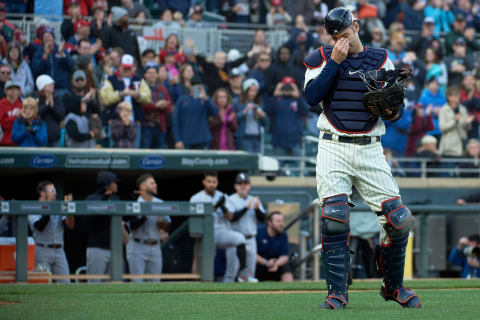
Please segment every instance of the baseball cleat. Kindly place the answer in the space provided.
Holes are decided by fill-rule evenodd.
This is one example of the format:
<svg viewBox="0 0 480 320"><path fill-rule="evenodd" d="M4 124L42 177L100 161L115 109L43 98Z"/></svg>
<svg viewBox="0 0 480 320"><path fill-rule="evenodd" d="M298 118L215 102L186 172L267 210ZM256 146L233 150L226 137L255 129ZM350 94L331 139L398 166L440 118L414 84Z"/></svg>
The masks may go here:
<svg viewBox="0 0 480 320"><path fill-rule="evenodd" d="M239 272L237 279L238 282L258 283L259 282L257 278L251 277L249 271L246 269L244 269Z"/></svg>
<svg viewBox="0 0 480 320"><path fill-rule="evenodd" d="M330 294L326 299L320 306L320 308L330 310L338 310L346 308L348 302L345 296L343 295L334 294Z"/></svg>
<svg viewBox="0 0 480 320"><path fill-rule="evenodd" d="M391 300L399 303L402 307L407 308L423 308L420 299L414 291L409 289L404 286L398 289L395 289L392 291L390 293L383 283L380 292L380 296L384 298L386 302L387 301Z"/></svg>

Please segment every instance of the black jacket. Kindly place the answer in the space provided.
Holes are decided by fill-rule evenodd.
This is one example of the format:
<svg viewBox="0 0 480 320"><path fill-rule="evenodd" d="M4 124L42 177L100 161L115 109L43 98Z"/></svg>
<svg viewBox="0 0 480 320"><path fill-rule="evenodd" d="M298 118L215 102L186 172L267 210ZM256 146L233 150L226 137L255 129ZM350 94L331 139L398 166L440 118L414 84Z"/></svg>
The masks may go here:
<svg viewBox="0 0 480 320"><path fill-rule="evenodd" d="M209 96L212 96L218 88L229 88L228 76L228 72L232 69L239 66L248 60L247 56L242 57L236 60L231 62L227 62L223 69L218 69L215 64L206 60L203 56L197 54L197 60L198 64L202 67L203 71L203 75L202 79L207 87L207 92Z"/></svg>
<svg viewBox="0 0 480 320"><path fill-rule="evenodd" d="M54 96L54 105L55 106L51 107L45 104L45 97L40 95L39 98L38 114L45 123L46 124L48 139L49 142L56 141L60 139L60 124L64 119L66 114L63 102L58 96Z"/></svg>
<svg viewBox="0 0 480 320"><path fill-rule="evenodd" d="M110 240L111 220L111 216L103 215L93 215L87 217L88 229L89 234L87 247L94 247L103 249L110 250ZM116 195L105 195L104 190L94 193L89 195L86 199L88 201L118 201L121 199Z"/></svg>
<svg viewBox="0 0 480 320"><path fill-rule="evenodd" d="M69 113L72 112L79 112L82 98L83 98L83 95L80 95L76 94L71 88L64 94L63 99L63 103L65 107L65 111L67 115ZM96 100L92 100L87 103L87 114L90 115L94 113L100 114L100 109L98 105Z"/></svg>
<svg viewBox="0 0 480 320"><path fill-rule="evenodd" d="M107 49L116 47L120 47L124 50L126 54L130 54L136 59L139 64L141 63L141 58L136 34L133 30L129 29L123 30L122 26L115 25L111 27L104 27L100 32L100 38L103 44L103 47Z"/></svg>

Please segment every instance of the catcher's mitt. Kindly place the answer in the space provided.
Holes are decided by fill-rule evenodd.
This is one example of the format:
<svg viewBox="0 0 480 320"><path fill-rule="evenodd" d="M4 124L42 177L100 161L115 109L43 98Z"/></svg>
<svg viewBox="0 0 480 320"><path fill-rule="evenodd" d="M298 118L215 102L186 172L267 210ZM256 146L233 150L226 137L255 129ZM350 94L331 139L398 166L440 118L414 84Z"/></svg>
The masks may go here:
<svg viewBox="0 0 480 320"><path fill-rule="evenodd" d="M399 112L404 102L405 94L405 88L401 83L397 83L388 87L379 89L365 93L362 100L364 105L375 115L379 115L383 119L387 120L391 120L395 118Z"/></svg>
<svg viewBox="0 0 480 320"><path fill-rule="evenodd" d="M392 120L398 115L404 102L406 89L403 84L412 74L412 70L409 65L405 65L394 71L393 70L387 71L383 69L376 71L371 71L367 73L367 75L360 73L360 77L364 82L370 92L365 93L362 100L363 104L375 115L377 115L386 120Z"/></svg>

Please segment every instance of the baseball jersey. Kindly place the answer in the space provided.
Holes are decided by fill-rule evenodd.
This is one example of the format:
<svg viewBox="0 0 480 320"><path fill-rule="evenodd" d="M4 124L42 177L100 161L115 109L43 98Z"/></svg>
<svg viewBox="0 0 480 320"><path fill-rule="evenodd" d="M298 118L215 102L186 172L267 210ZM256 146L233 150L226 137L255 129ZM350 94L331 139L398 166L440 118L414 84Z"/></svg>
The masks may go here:
<svg viewBox="0 0 480 320"><path fill-rule="evenodd" d="M221 197L225 195L225 205L229 211L234 212L231 211L232 205L228 203L228 196L223 193L223 192L216 190L213 196L206 193L204 189L194 195L190 198L190 202L201 203L210 203L214 205L219 201ZM219 208L213 212L214 220L214 228L227 228L231 223L226 219L222 210Z"/></svg>
<svg viewBox="0 0 480 320"><path fill-rule="evenodd" d="M358 136L358 134L349 133L341 132L336 129L331 125L326 116L325 113L322 112L319 117L317 123L317 127L320 132L324 132L331 133L342 136ZM318 77L328 61L323 61L319 68L311 69L307 69L305 75L304 90L309 82ZM363 136L380 136L385 134L385 126L383 120L379 118L376 124L374 129L369 132L364 134ZM391 60L388 57L382 69L389 70L394 70L395 68Z"/></svg>
<svg viewBox="0 0 480 320"><path fill-rule="evenodd" d="M136 229L132 231L132 237L143 240L160 240L160 234L157 225L158 220L159 216L146 216L146 221ZM158 202L160 203L164 201L158 198L154 197L151 202ZM147 202L140 195L136 202ZM170 216L164 216L166 221L171 222ZM141 216L138 217L141 218Z"/></svg>
<svg viewBox="0 0 480 320"><path fill-rule="evenodd" d="M237 231L245 235L250 235L255 236L257 233L257 220L255 211L252 204L245 214L238 220L230 223L233 230ZM229 196L229 204L231 207L226 206L229 211L234 212L241 210L247 207L247 203L253 198L250 194L245 198L241 197L236 193ZM260 202L259 208L261 212L266 213L261 203Z"/></svg>
<svg viewBox="0 0 480 320"><path fill-rule="evenodd" d="M38 230L34 226L35 223L42 218L42 215L29 215L28 218L35 242L43 245L47 245L58 244L63 245L64 241L64 225L63 221L67 218L65 216L53 215L50 216L50 220L47 225L43 231Z"/></svg>

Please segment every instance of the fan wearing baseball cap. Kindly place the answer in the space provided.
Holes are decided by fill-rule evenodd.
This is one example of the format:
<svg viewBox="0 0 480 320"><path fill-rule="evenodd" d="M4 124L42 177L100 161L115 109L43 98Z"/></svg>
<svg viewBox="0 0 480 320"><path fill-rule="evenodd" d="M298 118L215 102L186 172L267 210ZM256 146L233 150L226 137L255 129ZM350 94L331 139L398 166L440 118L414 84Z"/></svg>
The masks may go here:
<svg viewBox="0 0 480 320"><path fill-rule="evenodd" d="M103 86L100 91L100 95L105 106L104 115L104 122L118 118L117 107L118 103L123 101L128 103L133 106L133 111L130 116L130 120L138 124L142 124L145 119L144 113L142 108L142 104L151 103L152 99L151 92L147 83L135 74L135 67L136 63L134 58L129 54L124 54L121 59L121 63L116 72L105 80ZM137 138L134 144L134 148L140 148L141 134L137 131Z"/></svg>
<svg viewBox="0 0 480 320"><path fill-rule="evenodd" d="M8 80L5 84L4 89L6 97L0 100L0 125L3 131L2 138L0 142L0 146L14 146L15 144L12 140L12 130L13 124L16 118L21 115L22 106L22 102L19 98L21 95L20 86L12 81L13 80Z"/></svg>
<svg viewBox="0 0 480 320"><path fill-rule="evenodd" d="M447 57L453 53L453 46L458 38L464 38L466 44L467 54L470 55L480 50L480 44L475 40L476 34L471 22L467 22L466 16L463 13L459 12L455 15L455 20L452 25L452 29L445 37L445 47Z"/></svg>
<svg viewBox="0 0 480 320"><path fill-rule="evenodd" d="M66 47L67 48L71 49L73 51L81 39L85 39L89 40L90 43L93 44L98 40L90 35L90 22L87 21L82 19L79 19L73 24L74 34L67 40Z"/></svg>
<svg viewBox="0 0 480 320"><path fill-rule="evenodd" d="M434 36L435 20L431 17L425 17L421 26L421 34L413 38L408 48L408 51L414 51L419 58L424 58L427 48L431 47L434 40L438 42L438 38L435 34Z"/></svg>
<svg viewBox="0 0 480 320"><path fill-rule="evenodd" d="M269 117L273 121L272 126L273 130L272 135L272 142L274 154L281 156L300 156L300 144L302 135L303 121L304 117L308 114L309 108L304 100L301 96L300 92L293 78L289 76L285 76L277 85L274 92L274 97L266 106L266 111ZM298 167L298 163L294 162L292 164L293 167Z"/></svg>
<svg viewBox="0 0 480 320"><path fill-rule="evenodd" d="M82 18L82 11L81 7L80 0L65 0L64 3L64 8L65 14L69 16L62 21L61 28L61 33L62 37L65 41L75 34L74 27L74 23ZM84 15L88 15L88 11Z"/></svg>

